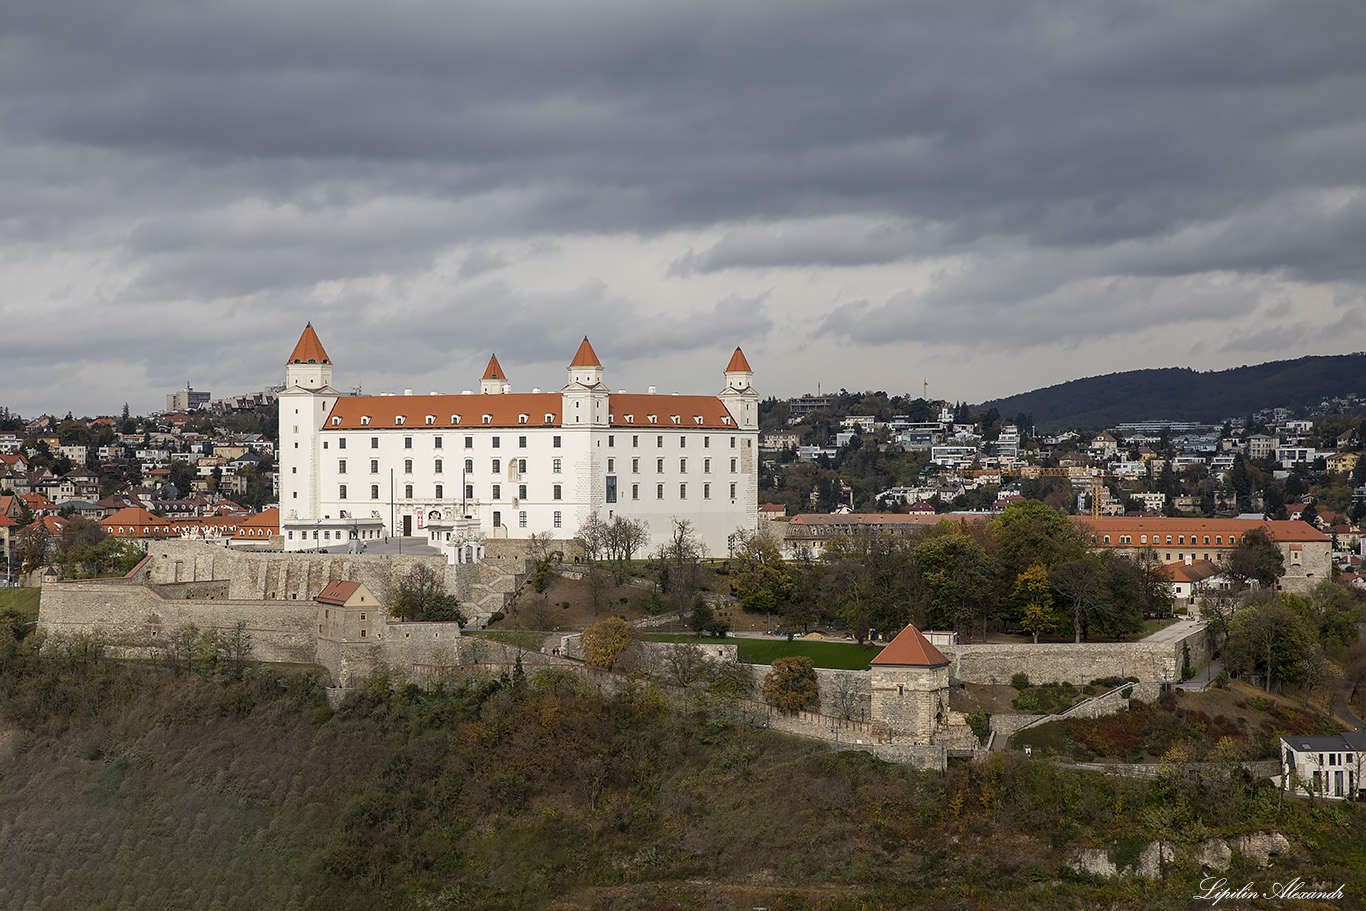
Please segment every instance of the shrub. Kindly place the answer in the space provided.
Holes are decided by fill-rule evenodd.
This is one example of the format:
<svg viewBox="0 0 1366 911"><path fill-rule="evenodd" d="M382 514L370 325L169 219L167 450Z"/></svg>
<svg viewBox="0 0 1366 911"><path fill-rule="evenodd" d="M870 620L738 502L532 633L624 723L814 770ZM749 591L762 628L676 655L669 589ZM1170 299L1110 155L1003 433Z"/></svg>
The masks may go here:
<svg viewBox="0 0 1366 911"><path fill-rule="evenodd" d="M970 728L977 737L980 743L985 744L990 732L990 715L984 711L978 710L967 717L967 722Z"/></svg>
<svg viewBox="0 0 1366 911"><path fill-rule="evenodd" d="M1017 672L1011 676L1011 685L1016 689L1022 691L1026 689L1030 686L1030 681L1027 673L1021 672Z"/></svg>
<svg viewBox="0 0 1366 911"><path fill-rule="evenodd" d="M1216 688L1223 689L1228 689L1230 684L1230 675L1226 669L1222 669L1213 679L1213 684Z"/></svg>
<svg viewBox="0 0 1366 911"><path fill-rule="evenodd" d="M804 656L790 656L776 659L772 665L772 670L765 676L760 690L766 700L783 714L794 714L810 706L818 711L820 703L817 677L811 658Z"/></svg>

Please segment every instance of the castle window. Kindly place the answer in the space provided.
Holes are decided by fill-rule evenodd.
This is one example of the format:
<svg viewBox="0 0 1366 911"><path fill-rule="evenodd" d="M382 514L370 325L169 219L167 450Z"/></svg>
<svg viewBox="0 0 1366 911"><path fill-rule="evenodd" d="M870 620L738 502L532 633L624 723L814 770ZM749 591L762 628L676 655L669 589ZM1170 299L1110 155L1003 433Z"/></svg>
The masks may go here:
<svg viewBox="0 0 1366 911"><path fill-rule="evenodd" d="M368 425L370 422L370 416L366 415L362 415L360 423L363 425Z"/></svg>
<svg viewBox="0 0 1366 911"><path fill-rule="evenodd" d="M558 500L562 499L562 485L557 484L553 486L553 492L552 497L554 500Z"/></svg>
<svg viewBox="0 0 1366 911"><path fill-rule="evenodd" d="M695 415L694 417L695 423L699 425L703 424L703 417L700 415Z"/></svg>
<svg viewBox="0 0 1366 911"><path fill-rule="evenodd" d="M496 474L500 472L501 460L496 458L491 460L491 469L492 473Z"/></svg>
<svg viewBox="0 0 1366 911"><path fill-rule="evenodd" d="M525 459L517 459L517 471L520 473L525 473L527 469L527 464Z"/></svg>
<svg viewBox="0 0 1366 911"><path fill-rule="evenodd" d="M406 420L406 416L402 415L397 415L395 418L395 425L403 425Z"/></svg>
<svg viewBox="0 0 1366 911"><path fill-rule="evenodd" d="M544 424L554 424L554 413L546 413L544 417Z"/></svg>
<svg viewBox="0 0 1366 911"><path fill-rule="evenodd" d="M561 437L558 435L554 435L552 439L553 448L561 448Z"/></svg>
<svg viewBox="0 0 1366 911"><path fill-rule="evenodd" d="M562 460L558 458L552 460L552 473L562 473Z"/></svg>
<svg viewBox="0 0 1366 911"><path fill-rule="evenodd" d="M339 485L339 499L347 499L347 489L346 485Z"/></svg>
<svg viewBox="0 0 1366 911"><path fill-rule="evenodd" d="M342 437L338 439L338 443L339 449L347 449L346 442L346 437Z"/></svg>
<svg viewBox="0 0 1366 911"><path fill-rule="evenodd" d="M704 483L703 490L703 499L711 499L711 487L710 483Z"/></svg>
<svg viewBox="0 0 1366 911"><path fill-rule="evenodd" d="M730 471L733 473L737 471L737 459L733 458L730 461Z"/></svg>
<svg viewBox="0 0 1366 911"><path fill-rule="evenodd" d="M342 459L338 461L338 473L346 473L346 460Z"/></svg>
<svg viewBox="0 0 1366 911"><path fill-rule="evenodd" d="M492 418L492 414L483 414L482 417L482 423L486 425L491 424Z"/></svg>
<svg viewBox="0 0 1366 911"><path fill-rule="evenodd" d="M492 448L501 448L501 438L497 436L491 437L491 444Z"/></svg>
<svg viewBox="0 0 1366 911"><path fill-rule="evenodd" d="M450 418L450 422L452 425L456 425L460 424L461 420L461 415L457 414L453 414Z"/></svg>
<svg viewBox="0 0 1366 911"><path fill-rule="evenodd" d="M412 467L413 463L411 459L406 459L404 462L404 474L412 474Z"/></svg>
<svg viewBox="0 0 1366 911"><path fill-rule="evenodd" d="M615 458L607 458L607 470L609 473L615 471Z"/></svg>
<svg viewBox="0 0 1366 911"><path fill-rule="evenodd" d="M632 500L639 500L639 484L632 484Z"/></svg>
<svg viewBox="0 0 1366 911"><path fill-rule="evenodd" d="M1145 535L1141 535L1140 538L1140 544L1142 544L1146 545L1147 543L1147 536Z"/></svg>
<svg viewBox="0 0 1366 911"><path fill-rule="evenodd" d="M435 498L439 500L444 498L444 492L443 485L437 484L435 487Z"/></svg>
<svg viewBox="0 0 1366 911"><path fill-rule="evenodd" d="M464 471L468 473L473 472L474 468L473 459L464 459Z"/></svg>
<svg viewBox="0 0 1366 911"><path fill-rule="evenodd" d="M371 485L370 491L371 499L379 499L379 485Z"/></svg>
<svg viewBox="0 0 1366 911"><path fill-rule="evenodd" d="M469 449L474 447L474 440L473 436L466 436L464 439L464 448Z"/></svg>
<svg viewBox="0 0 1366 911"><path fill-rule="evenodd" d="M338 416L332 418L332 426L339 426L341 423L341 418Z"/></svg>
<svg viewBox="0 0 1366 911"><path fill-rule="evenodd" d="M634 414L626 414L625 417L625 424L634 424Z"/></svg>
<svg viewBox="0 0 1366 911"><path fill-rule="evenodd" d="M684 458L679 460L679 473L687 473L687 460Z"/></svg>
<svg viewBox="0 0 1366 911"><path fill-rule="evenodd" d="M445 448L443 447L444 438L440 436L436 436L434 439L434 448L439 449Z"/></svg>
<svg viewBox="0 0 1366 911"><path fill-rule="evenodd" d="M649 423L653 424L657 424L658 419L657 415L652 414L647 416Z"/></svg>
<svg viewBox="0 0 1366 911"><path fill-rule="evenodd" d="M374 474L379 472L379 460L373 458L370 462L370 473Z"/></svg>
<svg viewBox="0 0 1366 911"><path fill-rule="evenodd" d="M405 486L404 491L404 495L405 499L413 499L413 485L409 484Z"/></svg>
<svg viewBox="0 0 1366 911"><path fill-rule="evenodd" d="M631 462L632 466L632 473L638 474L640 469L640 458L633 458Z"/></svg>
<svg viewBox="0 0 1366 911"><path fill-rule="evenodd" d="M671 415L671 420L675 425L680 424L681 420L680 415Z"/></svg>
<svg viewBox="0 0 1366 911"><path fill-rule="evenodd" d="M737 448L737 437L731 435L730 440L730 448Z"/></svg>
<svg viewBox="0 0 1366 911"><path fill-rule="evenodd" d="M434 473L438 474L443 473L443 460L437 458L434 463Z"/></svg>
<svg viewBox="0 0 1366 911"><path fill-rule="evenodd" d="M492 516L492 526L496 528L501 526L501 511L493 511Z"/></svg>
<svg viewBox="0 0 1366 911"><path fill-rule="evenodd" d="M464 495L466 499L474 499L474 486L468 483L465 487L465 491Z"/></svg>
<svg viewBox="0 0 1366 911"><path fill-rule="evenodd" d="M731 482L730 487L730 498L733 499L736 497L737 485Z"/></svg>
<svg viewBox="0 0 1366 911"><path fill-rule="evenodd" d="M501 486L498 484L494 484L492 487L492 499L496 500L501 499Z"/></svg>
<svg viewBox="0 0 1366 911"><path fill-rule="evenodd" d="M656 495L657 500L664 500L664 484L661 483L657 485Z"/></svg>
<svg viewBox="0 0 1366 911"><path fill-rule="evenodd" d="M562 527L562 513L558 511L553 512L553 527L558 528Z"/></svg>
<svg viewBox="0 0 1366 911"><path fill-rule="evenodd" d="M412 445L413 437L404 437L404 449L411 449Z"/></svg>
<svg viewBox="0 0 1366 911"><path fill-rule="evenodd" d="M370 448L375 449L379 448L379 437L371 437L370 440L371 444Z"/></svg>
<svg viewBox="0 0 1366 911"><path fill-rule="evenodd" d="M664 459L660 457L657 461L657 467L656 469L657 473L664 473Z"/></svg>
<svg viewBox="0 0 1366 911"><path fill-rule="evenodd" d="M703 471L707 474L711 473L711 460L712 459L708 458L704 460L704 464Z"/></svg>
<svg viewBox="0 0 1366 911"><path fill-rule="evenodd" d="M525 414L519 414L518 419L518 424L524 424L528 423L529 415Z"/></svg>
<svg viewBox="0 0 1366 911"><path fill-rule="evenodd" d="M679 486L679 495L680 499L687 499L687 487L686 483L681 483Z"/></svg>
<svg viewBox="0 0 1366 911"><path fill-rule="evenodd" d="M608 447L613 449L614 445L614 435L608 435Z"/></svg>
<svg viewBox="0 0 1366 911"><path fill-rule="evenodd" d="M519 500L527 498L527 486L523 484L518 486L518 498Z"/></svg>
<svg viewBox="0 0 1366 911"><path fill-rule="evenodd" d="M732 422L730 416L723 416L721 419L723 424L729 426Z"/></svg>
<svg viewBox="0 0 1366 911"><path fill-rule="evenodd" d="M425 416L425 423L428 425L434 425L436 419L435 415L429 415L431 414Z"/></svg>
<svg viewBox="0 0 1366 911"><path fill-rule="evenodd" d="M518 437L518 448L527 448L527 437L523 435Z"/></svg>
<svg viewBox="0 0 1366 911"><path fill-rule="evenodd" d="M662 448L664 445L663 441L664 437L661 435L657 437L657 448Z"/></svg>
<svg viewBox="0 0 1366 911"><path fill-rule="evenodd" d="M518 516L518 525L523 528L527 527L527 511L519 511Z"/></svg>

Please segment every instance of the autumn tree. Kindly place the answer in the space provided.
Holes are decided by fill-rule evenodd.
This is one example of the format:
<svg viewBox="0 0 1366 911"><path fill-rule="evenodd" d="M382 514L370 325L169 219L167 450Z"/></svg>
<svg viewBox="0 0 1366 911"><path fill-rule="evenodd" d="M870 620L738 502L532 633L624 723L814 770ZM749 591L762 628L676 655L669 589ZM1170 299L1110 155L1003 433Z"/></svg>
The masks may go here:
<svg viewBox="0 0 1366 911"><path fill-rule="evenodd" d="M585 663L591 667L610 670L616 666L628 648L637 638L637 631L626 621L618 617L608 617L586 628L581 635Z"/></svg>
<svg viewBox="0 0 1366 911"><path fill-rule="evenodd" d="M1254 582L1264 588L1271 589L1285 571L1283 554L1263 528L1254 528L1244 533L1236 547L1225 556L1224 567L1227 573L1243 584Z"/></svg>
<svg viewBox="0 0 1366 911"><path fill-rule="evenodd" d="M458 598L446 592L434 570L426 564L417 564L397 581L390 599L390 614L401 619L417 621L454 621L463 624L466 620L461 610Z"/></svg>
<svg viewBox="0 0 1366 911"><path fill-rule="evenodd" d="M1281 595L1244 608L1230 618L1224 658L1231 671L1241 673L1258 673L1264 676L1266 692L1270 692L1272 679L1294 680L1305 663L1309 660L1317 643L1312 627Z"/></svg>
<svg viewBox="0 0 1366 911"><path fill-rule="evenodd" d="M770 672L766 674L761 685L761 691L766 701L783 714L793 715L809 707L817 711L820 707L820 700L817 677L811 658L803 656L790 656L773 660Z"/></svg>
<svg viewBox="0 0 1366 911"><path fill-rule="evenodd" d="M994 566L979 544L961 529L932 536L914 548L914 556L923 586L927 623L934 628L968 631L975 619L981 618L984 639L988 619L996 604L994 588L995 579Z"/></svg>
<svg viewBox="0 0 1366 911"><path fill-rule="evenodd" d="M1054 605L1053 590L1045 567L1041 564L1036 564L1018 575L1011 597L1019 615L1021 624L1026 631L1031 633L1036 644L1041 633L1050 631L1057 627L1062 619Z"/></svg>
<svg viewBox="0 0 1366 911"><path fill-rule="evenodd" d="M745 535L730 564L731 593L739 598L745 610L753 612L781 612L782 607L792 598L795 588L793 579L778 549L773 543L758 535Z"/></svg>

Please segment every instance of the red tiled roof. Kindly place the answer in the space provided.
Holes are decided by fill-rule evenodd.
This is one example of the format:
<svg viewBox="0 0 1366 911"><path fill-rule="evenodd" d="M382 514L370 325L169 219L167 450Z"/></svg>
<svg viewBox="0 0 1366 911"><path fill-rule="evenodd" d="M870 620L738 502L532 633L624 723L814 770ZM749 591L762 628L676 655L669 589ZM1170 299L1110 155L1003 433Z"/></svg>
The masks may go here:
<svg viewBox="0 0 1366 911"><path fill-rule="evenodd" d="M6 516L0 513L0 527L17 527L18 523Z"/></svg>
<svg viewBox="0 0 1366 911"><path fill-rule="evenodd" d="M309 321L287 363L295 364L312 363L330 364L328 357Z"/></svg>
<svg viewBox="0 0 1366 911"><path fill-rule="evenodd" d="M355 593L360 586L360 582L351 582L335 580L328 583L315 599L319 603L341 606Z"/></svg>
<svg viewBox="0 0 1366 911"><path fill-rule="evenodd" d="M1174 582L1198 582L1220 573L1220 567L1212 561L1203 560L1193 560L1189 564L1184 562L1168 564L1162 567L1162 571Z"/></svg>
<svg viewBox="0 0 1366 911"><path fill-rule="evenodd" d="M752 371L740 347L737 347L725 370L726 373L735 372L752 372Z"/></svg>
<svg viewBox="0 0 1366 911"><path fill-rule="evenodd" d="M496 396L439 395L339 397L327 417L324 430L352 430L411 429L431 426L444 428L489 426L504 428L523 426L561 426L563 397L557 393L514 393ZM723 402L715 396L688 396L633 394L614 394L609 397L611 424L617 427L633 426L644 429L673 427L692 429L739 429ZM435 420L429 425L426 420L429 414ZM653 414L657 421L653 425L649 419ZM405 418L402 424L396 423L399 416Z"/></svg>
<svg viewBox="0 0 1366 911"><path fill-rule="evenodd" d="M602 367L601 363L597 357L586 335L569 366L574 367Z"/></svg>
<svg viewBox="0 0 1366 911"><path fill-rule="evenodd" d="M101 524L108 532L111 527L127 527L131 528L156 526L166 528L173 524L170 520L157 516L140 507L126 507L101 520Z"/></svg>
<svg viewBox="0 0 1366 911"><path fill-rule="evenodd" d="M1186 533L1240 535L1255 528L1264 528L1275 542L1304 541L1325 541L1329 537L1307 523L1296 520L1281 520L1144 517L1107 517L1095 518L1079 516L1073 518L1078 524L1091 527L1097 534L1104 535L1151 533L1173 534Z"/></svg>
<svg viewBox="0 0 1366 911"><path fill-rule="evenodd" d="M482 379L486 380L495 379L501 380L506 379L506 374L502 371L501 367L496 358L496 354L491 356L490 360Z"/></svg>
<svg viewBox="0 0 1366 911"><path fill-rule="evenodd" d="M870 662L874 665L886 666L888 665L934 667L947 665L949 660L943 653L926 639L915 626L909 625L900 633Z"/></svg>

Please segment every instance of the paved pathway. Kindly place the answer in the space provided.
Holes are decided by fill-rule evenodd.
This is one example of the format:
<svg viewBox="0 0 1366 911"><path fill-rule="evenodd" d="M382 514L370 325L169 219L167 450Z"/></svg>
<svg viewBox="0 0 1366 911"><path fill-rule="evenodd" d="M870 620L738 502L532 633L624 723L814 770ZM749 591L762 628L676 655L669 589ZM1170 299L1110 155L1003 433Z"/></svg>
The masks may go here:
<svg viewBox="0 0 1366 911"><path fill-rule="evenodd" d="M1191 679L1177 685L1177 688L1192 692L1201 692L1207 690L1212 684L1212 680L1224 669L1221 661L1216 660L1211 662Z"/></svg>

